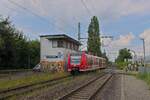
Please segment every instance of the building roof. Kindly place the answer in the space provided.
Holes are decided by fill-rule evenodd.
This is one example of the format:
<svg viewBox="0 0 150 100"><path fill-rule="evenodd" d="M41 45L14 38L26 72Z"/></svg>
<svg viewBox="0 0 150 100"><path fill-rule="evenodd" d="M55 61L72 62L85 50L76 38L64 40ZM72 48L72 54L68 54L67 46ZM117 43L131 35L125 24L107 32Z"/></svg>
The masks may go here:
<svg viewBox="0 0 150 100"><path fill-rule="evenodd" d="M42 35L39 37L44 37L48 39L52 39L50 40L55 39L65 39L69 41L74 42L76 44L81 45L81 43L75 39L74 39L69 36L65 34L58 34L54 35Z"/></svg>

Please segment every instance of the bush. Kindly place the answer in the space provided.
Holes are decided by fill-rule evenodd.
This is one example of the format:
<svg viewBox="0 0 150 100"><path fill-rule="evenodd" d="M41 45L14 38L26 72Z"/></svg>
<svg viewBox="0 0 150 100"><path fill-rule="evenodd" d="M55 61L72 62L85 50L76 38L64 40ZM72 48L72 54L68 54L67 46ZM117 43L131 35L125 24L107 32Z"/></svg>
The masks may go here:
<svg viewBox="0 0 150 100"><path fill-rule="evenodd" d="M117 62L116 64L117 68L122 70L129 64L126 62Z"/></svg>
<svg viewBox="0 0 150 100"><path fill-rule="evenodd" d="M150 73L139 73L138 75L137 73L137 78L141 79L145 81L146 81L146 82L150 87Z"/></svg>

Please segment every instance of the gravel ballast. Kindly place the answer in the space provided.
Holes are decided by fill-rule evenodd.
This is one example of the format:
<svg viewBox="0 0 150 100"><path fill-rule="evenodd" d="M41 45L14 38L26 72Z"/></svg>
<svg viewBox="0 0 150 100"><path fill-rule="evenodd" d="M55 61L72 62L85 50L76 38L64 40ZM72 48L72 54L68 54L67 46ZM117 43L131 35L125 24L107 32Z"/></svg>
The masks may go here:
<svg viewBox="0 0 150 100"><path fill-rule="evenodd" d="M32 92L34 93L31 95L21 97L20 100L54 100L59 97L60 97L66 93L70 92L70 90L71 90L78 87L79 86L87 82L97 75L99 74L89 74L87 75L83 75L75 77L72 78L72 79L65 82L63 82L59 84L57 84L51 87L48 87L44 89L40 90L36 93Z"/></svg>

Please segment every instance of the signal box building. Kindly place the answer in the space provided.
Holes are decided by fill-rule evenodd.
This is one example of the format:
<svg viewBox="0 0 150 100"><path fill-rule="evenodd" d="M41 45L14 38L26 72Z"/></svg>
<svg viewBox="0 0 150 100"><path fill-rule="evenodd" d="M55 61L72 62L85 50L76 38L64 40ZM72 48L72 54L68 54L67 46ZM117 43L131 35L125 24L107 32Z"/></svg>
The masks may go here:
<svg viewBox="0 0 150 100"><path fill-rule="evenodd" d="M69 53L75 53L79 51L79 47L81 44L80 42L72 38L67 35L63 34L58 34L60 35L41 35L40 38L40 51L41 49L40 57L40 61L41 69L45 71L65 71L67 66L67 58Z"/></svg>

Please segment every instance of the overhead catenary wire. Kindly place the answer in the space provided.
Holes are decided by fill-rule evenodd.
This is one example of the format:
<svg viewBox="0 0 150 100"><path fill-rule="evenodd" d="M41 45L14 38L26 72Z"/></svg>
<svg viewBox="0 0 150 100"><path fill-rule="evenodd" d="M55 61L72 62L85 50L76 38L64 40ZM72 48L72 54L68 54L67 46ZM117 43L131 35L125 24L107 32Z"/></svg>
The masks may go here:
<svg viewBox="0 0 150 100"><path fill-rule="evenodd" d="M88 0L90 1L91 8L94 13L92 13L96 15L97 12L95 11L97 11L95 7L96 7L93 3L93 2L96 3L92 0Z"/></svg>
<svg viewBox="0 0 150 100"><path fill-rule="evenodd" d="M84 0L81 0L81 2L89 15L92 16L92 13L86 4Z"/></svg>
<svg viewBox="0 0 150 100"><path fill-rule="evenodd" d="M52 26L56 26L58 30L63 31L64 31L62 28L57 26L51 22L47 19L41 16L34 12L23 6L18 3L11 0L9 0L7 1L14 5L22 9L35 16L39 18L39 19L44 21L52 25Z"/></svg>
<svg viewBox="0 0 150 100"><path fill-rule="evenodd" d="M6 9L16 11L14 12L19 12L19 10L17 10L12 7L5 4L5 2L2 3L4 3L3 6L5 6ZM31 30L30 29L30 33L32 33L34 37L38 37L40 35L35 32ZM30 35L29 37L27 33L25 36L27 36L29 39L30 41ZM22 31L22 27L20 30L20 26L18 30L21 31ZM8 14L8 16L9 16L9 15Z"/></svg>

